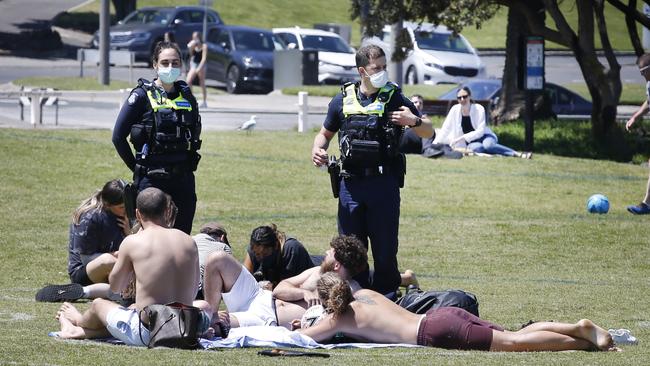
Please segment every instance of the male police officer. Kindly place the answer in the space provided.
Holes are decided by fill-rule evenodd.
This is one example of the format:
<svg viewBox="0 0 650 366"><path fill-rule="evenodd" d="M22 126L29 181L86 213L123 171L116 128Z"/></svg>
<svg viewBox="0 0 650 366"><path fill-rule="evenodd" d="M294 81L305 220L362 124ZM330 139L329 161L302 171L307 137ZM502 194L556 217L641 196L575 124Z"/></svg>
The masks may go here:
<svg viewBox="0 0 650 366"><path fill-rule="evenodd" d="M327 149L332 138L338 130L342 164L340 175L333 188L339 191L338 226L340 234L357 236L367 247L369 239L373 255L375 271L372 279L368 278L368 270L354 278L364 287L369 287L379 292L390 296L400 285L400 276L397 261L400 202L400 193L405 173L405 156L398 151L399 142L405 126L411 127L423 137L431 136L431 123L423 123L416 108L395 84L388 82L385 52L374 44L359 49L356 55L356 65L362 81L343 85L341 92L330 101L327 115L322 128L315 138L312 150L312 161L317 166L328 164Z"/></svg>
<svg viewBox="0 0 650 366"><path fill-rule="evenodd" d="M201 122L196 101L187 83L176 80L180 74L181 66L181 53L176 44L167 42L160 42L155 48L152 63L159 77L152 82L142 79L138 80L138 87L134 88L119 114L114 128L112 140L118 153L125 163L134 173L134 184L139 192L149 187L156 187L169 194L179 209L174 227L190 235L196 205L195 180L193 172L197 167L200 157L197 151L200 147ZM136 153L134 155L127 141L129 135Z"/></svg>

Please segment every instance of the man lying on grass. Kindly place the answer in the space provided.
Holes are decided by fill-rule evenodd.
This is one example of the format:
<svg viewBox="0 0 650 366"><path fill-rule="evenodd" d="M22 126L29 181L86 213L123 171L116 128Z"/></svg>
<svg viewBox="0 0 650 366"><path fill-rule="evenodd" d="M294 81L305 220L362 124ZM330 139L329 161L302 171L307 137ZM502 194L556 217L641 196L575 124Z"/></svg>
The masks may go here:
<svg viewBox="0 0 650 366"><path fill-rule="evenodd" d="M403 343L451 349L495 351L542 351L587 350L616 351L610 334L586 318L574 324L547 322L534 323L516 332L506 331L502 327L483 320L459 308L444 307L430 310L426 315L416 315L400 307L380 294L370 290L358 290L353 297L348 282L331 271L321 276L317 285L318 293L325 311L324 317L314 326L297 330L319 342L331 339L338 333L362 341L382 343Z"/></svg>

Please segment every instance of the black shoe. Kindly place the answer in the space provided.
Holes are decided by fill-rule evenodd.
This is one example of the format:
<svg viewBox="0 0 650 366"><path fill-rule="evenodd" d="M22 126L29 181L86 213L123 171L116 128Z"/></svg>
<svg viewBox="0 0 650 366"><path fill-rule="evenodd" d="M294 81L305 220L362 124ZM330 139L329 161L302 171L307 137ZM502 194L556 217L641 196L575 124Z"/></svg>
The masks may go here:
<svg viewBox="0 0 650 366"><path fill-rule="evenodd" d="M436 149L431 147L427 147L423 152L422 155L427 158L436 158L442 156L445 152L442 150Z"/></svg>
<svg viewBox="0 0 650 366"><path fill-rule="evenodd" d="M40 290L36 293L35 300L41 302L51 302L74 301L83 298L83 288L80 284L72 283L73 284L59 285L50 285L46 286Z"/></svg>

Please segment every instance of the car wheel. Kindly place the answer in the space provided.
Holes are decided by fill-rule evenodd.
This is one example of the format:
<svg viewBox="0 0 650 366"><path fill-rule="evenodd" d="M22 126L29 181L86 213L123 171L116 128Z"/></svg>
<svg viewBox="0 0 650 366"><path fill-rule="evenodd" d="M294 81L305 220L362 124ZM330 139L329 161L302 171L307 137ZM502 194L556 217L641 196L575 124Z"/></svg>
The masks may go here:
<svg viewBox="0 0 650 366"><path fill-rule="evenodd" d="M227 92L231 94L235 94L241 92L240 82L240 71L237 65L233 65L228 69L226 81Z"/></svg>
<svg viewBox="0 0 650 366"><path fill-rule="evenodd" d="M414 66L410 66L407 71L405 83L411 85L418 84L417 72Z"/></svg>

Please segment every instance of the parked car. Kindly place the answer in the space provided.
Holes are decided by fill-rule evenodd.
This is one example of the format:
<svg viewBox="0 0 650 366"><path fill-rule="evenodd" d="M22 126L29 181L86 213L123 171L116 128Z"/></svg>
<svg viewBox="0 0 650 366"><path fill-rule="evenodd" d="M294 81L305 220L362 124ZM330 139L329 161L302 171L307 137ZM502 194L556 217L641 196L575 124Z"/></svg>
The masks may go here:
<svg viewBox="0 0 650 366"><path fill-rule="evenodd" d="M151 55L156 44L163 39L165 32L173 32L177 42L184 54L187 52L187 45L194 31L202 32L203 28L204 8L199 6L178 6L176 7L144 7L131 13L115 25L110 27L110 48L117 50L126 50L134 52L136 60L151 62ZM218 13L208 8L207 17L208 25L214 25L223 23ZM99 32L95 32L92 42L93 47L99 48Z"/></svg>
<svg viewBox="0 0 650 366"><path fill-rule="evenodd" d="M557 115L590 115L592 110L592 103L579 95L563 87L546 81L544 92L551 102L553 112ZM461 85L469 87L472 92L472 99L477 100L489 100L491 106L496 106L501 93L501 88L502 84L501 79L484 79L482 80L473 80L465 82ZM458 88L456 87L438 97L441 100L456 100L456 96Z"/></svg>
<svg viewBox="0 0 650 366"><path fill-rule="evenodd" d="M227 93L239 93L250 90L268 93L273 89L273 52L283 47L270 30L244 26L220 25L211 28L208 32L207 43L208 47L207 66L207 78L226 83Z"/></svg>
<svg viewBox="0 0 650 366"><path fill-rule="evenodd" d="M429 23L420 23L404 22L404 27L407 31L413 44L413 48L408 54L402 65L404 72L403 79L405 84L435 84L450 83L457 84L474 77L482 78L486 77L485 67L478 54L465 37L460 34L456 36L444 26L434 26ZM361 44L375 43L382 47L389 58L392 52L388 44L392 26L388 25L383 27L383 33L381 37L374 37L364 40Z"/></svg>
<svg viewBox="0 0 650 366"><path fill-rule="evenodd" d="M274 28L273 32L284 45L288 49L309 50L317 50L319 62L318 73L318 81L322 84L342 84L349 81L355 81L360 78L356 69L355 52L337 33L314 29L305 29L298 27L292 28Z"/></svg>

